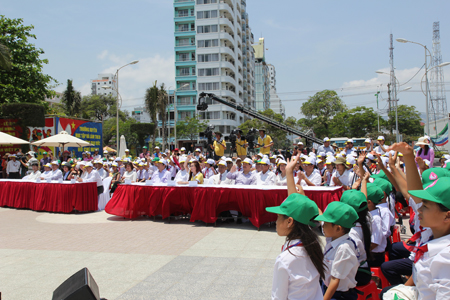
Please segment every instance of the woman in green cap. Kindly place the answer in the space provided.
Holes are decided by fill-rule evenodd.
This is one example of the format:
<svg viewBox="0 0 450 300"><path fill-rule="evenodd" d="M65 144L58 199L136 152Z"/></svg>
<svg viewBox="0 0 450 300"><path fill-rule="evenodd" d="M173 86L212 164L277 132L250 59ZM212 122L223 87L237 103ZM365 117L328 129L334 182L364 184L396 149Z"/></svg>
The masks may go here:
<svg viewBox="0 0 450 300"><path fill-rule="evenodd" d="M277 258L275 264L272 291L272 299L311 299L315 300L323 299L320 283L320 279L324 277L324 265L322 249L318 236L310 227L315 225L312 220L319 214L318 206L307 197L298 193L292 193L280 206L265 208L269 212L278 214L276 225L277 235L286 237L286 241L282 248L282 252Z"/></svg>

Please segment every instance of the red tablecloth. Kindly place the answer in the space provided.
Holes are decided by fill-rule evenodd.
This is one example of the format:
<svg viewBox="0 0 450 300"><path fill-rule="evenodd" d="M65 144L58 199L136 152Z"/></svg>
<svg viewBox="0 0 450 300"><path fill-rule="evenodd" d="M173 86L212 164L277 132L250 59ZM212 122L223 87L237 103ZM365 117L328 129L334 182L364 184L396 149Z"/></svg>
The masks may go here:
<svg viewBox="0 0 450 300"><path fill-rule="evenodd" d="M280 205L287 196L287 189L266 189L207 187L176 187L132 185L120 185L116 190L112 198L106 206L105 211L110 214L132 219L142 215L154 216L161 215L164 219L175 213L190 213L192 222L199 220L209 223L214 223L221 212L229 210L236 210L241 212L258 228L265 223L276 220L276 215L266 212L265 207ZM330 189L322 188L318 190L305 190L306 195L315 202L323 211L330 202L339 200L343 189Z"/></svg>
<svg viewBox="0 0 450 300"><path fill-rule="evenodd" d="M0 180L0 206L4 206L18 208L27 208L38 211L58 212L69 213L74 210L83 211L96 211L98 208L98 199L96 183L80 183L74 184L66 183L62 184L58 183L46 183L24 182L8 180Z"/></svg>

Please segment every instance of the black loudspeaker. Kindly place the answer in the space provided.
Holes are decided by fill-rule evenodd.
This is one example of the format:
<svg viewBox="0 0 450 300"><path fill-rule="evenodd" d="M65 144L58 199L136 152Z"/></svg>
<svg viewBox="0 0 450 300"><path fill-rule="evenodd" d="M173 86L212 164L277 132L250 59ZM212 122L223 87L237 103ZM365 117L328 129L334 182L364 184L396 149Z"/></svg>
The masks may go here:
<svg viewBox="0 0 450 300"><path fill-rule="evenodd" d="M98 286L87 268L84 268L74 274L66 280L53 292L53 296L52 300L98 300L100 299Z"/></svg>

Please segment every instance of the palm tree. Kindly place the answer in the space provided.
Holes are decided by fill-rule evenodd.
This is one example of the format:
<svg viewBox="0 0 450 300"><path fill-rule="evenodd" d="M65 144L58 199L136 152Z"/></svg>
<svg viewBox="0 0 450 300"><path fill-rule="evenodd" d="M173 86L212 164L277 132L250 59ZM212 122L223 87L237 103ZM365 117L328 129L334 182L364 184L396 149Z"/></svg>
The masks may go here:
<svg viewBox="0 0 450 300"><path fill-rule="evenodd" d="M158 110L162 123L162 129L163 127L162 134L162 145L163 149L165 149L166 143L166 119L167 115L168 97L167 93L165 90L164 82L160 87L158 94Z"/></svg>
<svg viewBox="0 0 450 300"><path fill-rule="evenodd" d="M65 109L68 116L78 116L81 112L81 102L82 100L81 93L75 90L72 83L73 81L69 79L68 79L67 83L67 87L66 89L62 94L61 102L64 104Z"/></svg>
<svg viewBox="0 0 450 300"><path fill-rule="evenodd" d="M7 71L11 70L11 54L10 50L5 44L1 43L0 44L0 69L6 70Z"/></svg>
<svg viewBox="0 0 450 300"><path fill-rule="evenodd" d="M146 90L145 99L145 105L146 109L150 116L151 120L154 124L154 131L152 135L152 146L155 147L156 145L156 136L158 128L157 114L158 110L158 98L159 90L157 86L157 81L155 81L152 87L151 87Z"/></svg>

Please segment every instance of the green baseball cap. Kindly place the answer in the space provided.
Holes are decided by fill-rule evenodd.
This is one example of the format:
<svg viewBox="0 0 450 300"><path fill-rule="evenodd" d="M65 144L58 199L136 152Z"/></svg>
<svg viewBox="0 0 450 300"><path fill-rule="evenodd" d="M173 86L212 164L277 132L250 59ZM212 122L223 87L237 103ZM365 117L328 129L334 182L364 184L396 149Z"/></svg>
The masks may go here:
<svg viewBox="0 0 450 300"><path fill-rule="evenodd" d="M47 155L48 153L47 152L43 152L43 155Z"/></svg>
<svg viewBox="0 0 450 300"><path fill-rule="evenodd" d="M146 146L144 146L143 149L148 149L148 147Z"/></svg>
<svg viewBox="0 0 450 300"><path fill-rule="evenodd" d="M373 184L371 185L367 185L367 199L372 201L375 204L379 204L385 197L383 192L381 188Z"/></svg>
<svg viewBox="0 0 450 300"><path fill-rule="evenodd" d="M392 185L389 181L382 178L376 178L374 182L369 184L371 185L375 185L377 186L384 192L388 195L391 193L392 189Z"/></svg>
<svg viewBox="0 0 450 300"><path fill-rule="evenodd" d="M353 190L348 190L343 193L341 197L340 202L347 204L354 208L356 212L360 212L363 211L368 208L367 204L367 200L364 194L360 191L352 189Z"/></svg>
<svg viewBox="0 0 450 300"><path fill-rule="evenodd" d="M381 179L389 180L387 176L383 170L379 170L381 171L377 174L374 174L369 177L371 177L376 179L377 178L383 178Z"/></svg>
<svg viewBox="0 0 450 300"><path fill-rule="evenodd" d="M273 207L267 207L266 210L267 212L279 214L284 215L291 217L296 221L305 225L314 226L316 225L313 221L314 218L319 215L319 212L317 204L306 196L296 193L294 193L287 197L285 201L279 206Z"/></svg>
<svg viewBox="0 0 450 300"><path fill-rule="evenodd" d="M441 204L445 206L446 208L450 209L450 198L448 194L450 190L450 177L443 177L437 179L422 190L414 190L408 191L411 195L422 199Z"/></svg>
<svg viewBox="0 0 450 300"><path fill-rule="evenodd" d="M445 163L443 168L444 168L448 170L450 170L450 163Z"/></svg>
<svg viewBox="0 0 450 300"><path fill-rule="evenodd" d="M152 161L153 162L159 162L160 161L159 157L155 157Z"/></svg>
<svg viewBox="0 0 450 300"><path fill-rule="evenodd" d="M432 168L425 170L422 174L422 183L424 187L424 188L439 178L446 177L450 177L450 173L447 169L443 168Z"/></svg>
<svg viewBox="0 0 450 300"><path fill-rule="evenodd" d="M343 202L336 201L328 204L327 208L323 214L316 217L315 220L318 221L322 221L334 224L339 225L345 228L352 228L359 217L357 213L353 207Z"/></svg>

